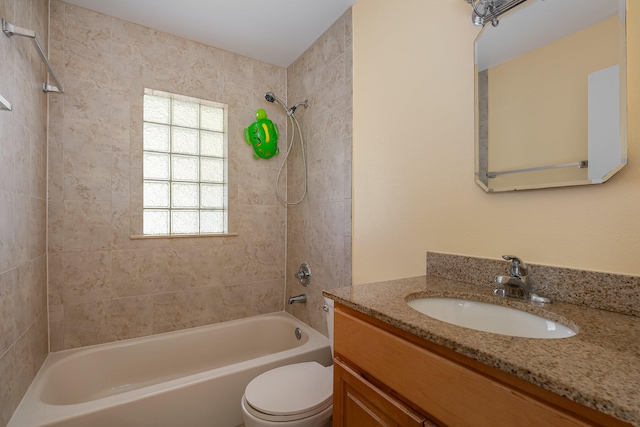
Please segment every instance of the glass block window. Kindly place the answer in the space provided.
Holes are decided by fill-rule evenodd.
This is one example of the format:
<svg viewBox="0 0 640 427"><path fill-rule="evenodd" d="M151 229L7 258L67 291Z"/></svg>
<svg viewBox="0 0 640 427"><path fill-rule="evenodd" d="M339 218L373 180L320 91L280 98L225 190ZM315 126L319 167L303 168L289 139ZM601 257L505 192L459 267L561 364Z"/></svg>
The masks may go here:
<svg viewBox="0 0 640 427"><path fill-rule="evenodd" d="M228 196L227 128L227 107L223 104L149 89L145 89L143 116L143 235L223 234L228 232Z"/></svg>

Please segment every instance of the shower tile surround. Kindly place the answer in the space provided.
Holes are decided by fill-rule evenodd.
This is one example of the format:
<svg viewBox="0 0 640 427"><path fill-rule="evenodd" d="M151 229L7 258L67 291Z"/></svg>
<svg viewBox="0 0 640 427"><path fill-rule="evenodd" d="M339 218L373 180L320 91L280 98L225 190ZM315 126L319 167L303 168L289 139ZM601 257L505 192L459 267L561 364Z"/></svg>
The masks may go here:
<svg viewBox="0 0 640 427"><path fill-rule="evenodd" d="M65 88L64 96L50 96L49 147L49 299L51 352L175 330L282 310L284 303L286 208L276 200L273 188L279 160L255 160L243 137L243 129L255 119L255 110L264 107L275 122L285 124L286 114L266 102L262 96L267 90L286 96L286 73L285 69L55 0L51 1L51 61ZM229 232L238 235L221 237L148 238L130 239L142 233L142 107L144 87L225 103L229 105Z"/></svg>
<svg viewBox="0 0 640 427"><path fill-rule="evenodd" d="M304 137L308 168L308 195L300 204L287 207L287 252L286 297L306 293L308 297L306 304L287 305L286 310L327 336L326 318L323 306L322 289L350 286L351 282L351 166L352 144L352 17L350 8L306 51L287 70L288 99L291 104L309 99L309 109L297 108L296 117L300 123ZM288 162L288 199L292 201L298 200L304 187L304 177L299 139L296 134L296 140ZM294 276L302 262L309 263L312 274L310 287L304 287Z"/></svg>
<svg viewBox="0 0 640 427"><path fill-rule="evenodd" d="M49 187L49 326L52 351L153 334L281 310L286 296L307 291L309 298L307 305L286 306L289 312L326 334L321 288L350 285L351 223L351 123L352 95L351 14L350 9L287 70L55 0L51 4L51 60L67 91L63 97L50 96ZM230 232L238 236L209 238L129 239L141 233L141 168L142 92L146 87L229 104L229 140ZM303 128L309 163L309 193L302 205L287 208L275 198L274 181L289 139L284 128L288 121L284 111L262 98L267 90L291 101L309 100L309 110L300 107L296 116ZM280 125L280 155L269 161L254 159L242 131L254 119L256 108L266 108L270 118ZM281 183L281 191L296 199L302 182L301 157L297 141ZM312 263L313 286L302 291L293 276L302 260Z"/></svg>
<svg viewBox="0 0 640 427"><path fill-rule="evenodd" d="M286 294L309 293L308 305L287 306L288 310L326 335L321 288L350 285L351 221L351 14L349 10L288 70L130 23L56 0L0 0L0 14L19 26L35 29L66 92L48 96L49 118L47 130L47 96L37 87L47 73L29 40L0 37L0 93L13 103L14 111L0 113L0 402L0 426L5 426L49 351L56 351L141 336L282 310ZM142 92L146 87L229 104L230 202L230 232L238 235L212 238L130 239L141 234ZM255 161L241 130L254 119L256 108L265 108L281 129L281 147L288 143L285 113L262 98L270 90L288 100L309 100L310 108L297 113L305 134L309 166L309 193L302 205L286 208L275 198L273 182L283 154L270 161ZM295 147L280 188L285 192L290 181L290 198L297 197L302 175L299 150ZM304 289L291 277L303 260L312 263L314 278L312 286ZM46 28L49 8L51 28Z"/></svg>
<svg viewBox="0 0 640 427"><path fill-rule="evenodd" d="M13 104L13 111L0 111L0 426L5 426L47 355L46 252L46 149L47 97L39 87L46 75L46 70L30 40L18 37L10 38L0 34L0 94ZM46 48L48 29L47 18L48 0L0 0L0 16L15 25L36 31L42 45Z"/></svg>

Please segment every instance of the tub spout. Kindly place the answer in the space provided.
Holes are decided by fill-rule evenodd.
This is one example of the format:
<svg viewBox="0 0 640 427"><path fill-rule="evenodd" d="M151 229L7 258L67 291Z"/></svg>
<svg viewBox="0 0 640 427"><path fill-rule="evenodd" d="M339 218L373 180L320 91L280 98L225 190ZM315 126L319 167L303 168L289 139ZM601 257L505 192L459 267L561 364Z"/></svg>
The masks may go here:
<svg viewBox="0 0 640 427"><path fill-rule="evenodd" d="M288 304L299 303L306 303L307 298L306 294L301 294L301 295L289 297L288 302Z"/></svg>

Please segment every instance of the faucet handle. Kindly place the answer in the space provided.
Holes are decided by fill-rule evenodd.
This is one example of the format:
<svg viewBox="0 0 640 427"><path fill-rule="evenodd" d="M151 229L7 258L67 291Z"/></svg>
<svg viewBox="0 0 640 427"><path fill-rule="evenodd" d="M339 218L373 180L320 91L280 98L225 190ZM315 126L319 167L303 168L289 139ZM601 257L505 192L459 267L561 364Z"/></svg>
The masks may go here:
<svg viewBox="0 0 640 427"><path fill-rule="evenodd" d="M516 256L510 255L504 255L501 257L507 261L511 261L511 266L510 264L509 270L510 276L517 277L522 277L527 275L527 267L525 263L521 259Z"/></svg>

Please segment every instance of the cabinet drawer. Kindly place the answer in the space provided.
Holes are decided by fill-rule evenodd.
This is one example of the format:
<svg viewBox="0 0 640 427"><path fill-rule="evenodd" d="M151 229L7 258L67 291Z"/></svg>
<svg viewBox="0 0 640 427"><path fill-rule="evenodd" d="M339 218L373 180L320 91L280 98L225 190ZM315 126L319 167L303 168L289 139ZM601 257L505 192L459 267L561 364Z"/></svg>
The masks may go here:
<svg viewBox="0 0 640 427"><path fill-rule="evenodd" d="M593 425L582 418L550 405L485 375L374 326L337 307L335 311L335 358L344 358L375 379L391 389L414 407L419 408L428 416L443 425L456 426L492 427L499 426L586 426Z"/></svg>

